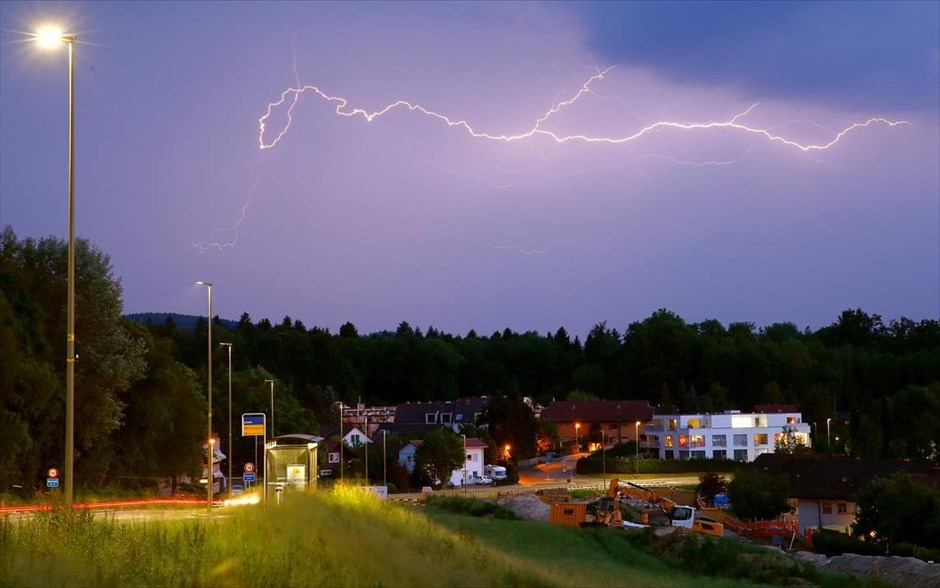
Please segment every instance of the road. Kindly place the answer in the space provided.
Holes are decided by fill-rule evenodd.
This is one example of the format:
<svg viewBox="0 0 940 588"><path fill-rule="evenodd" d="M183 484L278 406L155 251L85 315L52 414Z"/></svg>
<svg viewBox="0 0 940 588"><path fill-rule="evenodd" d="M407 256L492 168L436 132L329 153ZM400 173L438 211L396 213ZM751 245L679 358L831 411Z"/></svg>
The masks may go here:
<svg viewBox="0 0 940 588"><path fill-rule="evenodd" d="M604 477L578 475L575 471L577 460L589 454L583 453L566 456L562 456L547 463L543 463L519 472L519 485L525 487L533 487L533 491L539 487L554 486L564 486L572 488L600 486L605 485L605 479L610 480L618 475L611 473ZM662 476L637 478L631 475L623 475L622 479L635 480L639 485L650 486L677 485L696 485L700 482L697 475L671 474Z"/></svg>

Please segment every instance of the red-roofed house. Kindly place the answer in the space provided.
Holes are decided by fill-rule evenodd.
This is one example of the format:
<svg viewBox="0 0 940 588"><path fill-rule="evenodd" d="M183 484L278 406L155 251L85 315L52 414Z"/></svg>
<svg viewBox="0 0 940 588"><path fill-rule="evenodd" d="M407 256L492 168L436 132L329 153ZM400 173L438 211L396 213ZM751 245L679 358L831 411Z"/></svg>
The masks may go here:
<svg viewBox="0 0 940 588"><path fill-rule="evenodd" d="M554 401L541 410L540 419L554 423L562 442L577 440L583 442L594 424L600 427L607 445L634 440L643 433L643 425L652 419L653 409L646 400L603 400L601 401Z"/></svg>

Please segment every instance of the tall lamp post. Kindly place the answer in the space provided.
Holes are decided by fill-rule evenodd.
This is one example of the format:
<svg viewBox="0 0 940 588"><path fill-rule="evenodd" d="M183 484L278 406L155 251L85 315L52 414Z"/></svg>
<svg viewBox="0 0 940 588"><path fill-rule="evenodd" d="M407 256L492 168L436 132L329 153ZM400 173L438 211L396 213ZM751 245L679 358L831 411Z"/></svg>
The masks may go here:
<svg viewBox="0 0 940 588"><path fill-rule="evenodd" d="M272 440L275 436L274 421L274 411L275 407L274 402L274 379L267 379L263 381L270 384L271 408L271 436Z"/></svg>
<svg viewBox="0 0 940 588"><path fill-rule="evenodd" d="M384 428L382 432L383 434L383 486L387 488L387 461L386 448L387 432Z"/></svg>
<svg viewBox="0 0 940 588"><path fill-rule="evenodd" d="M635 452L636 450L635 457L635 472L638 477L638 465L639 443L639 439L638 432L640 421L635 421L635 445L636 443Z"/></svg>
<svg viewBox="0 0 940 588"><path fill-rule="evenodd" d="M228 452L228 480L229 498L233 498L232 489L232 464L234 452L233 447L232 424L232 354L233 344L229 342L222 342L220 345L227 348L228 354Z"/></svg>
<svg viewBox="0 0 940 588"><path fill-rule="evenodd" d="M576 423L575 426L576 433L576 437L577 453L580 453L579 432L581 425L580 423Z"/></svg>
<svg viewBox="0 0 940 588"><path fill-rule="evenodd" d="M827 448L831 454L830 441L830 423L832 419L827 417L826 421L827 427Z"/></svg>
<svg viewBox="0 0 940 588"><path fill-rule="evenodd" d="M73 502L74 440L74 366L76 361L75 346L75 264L74 193L74 131L75 127L74 104L74 47L76 40L75 36L63 34L61 30L51 27L46 27L35 33L35 39L41 47L57 47L64 43L68 46L69 126L68 169L68 223L67 318L66 381L66 394L64 490L66 508L71 509Z"/></svg>
<svg viewBox="0 0 940 588"><path fill-rule="evenodd" d="M604 484L606 487L606 438L605 433L602 428L601 432L602 438L602 464L603 478Z"/></svg>
<svg viewBox="0 0 940 588"><path fill-rule="evenodd" d="M461 434L463 442L463 478L462 485L465 492L466 492L467 474L467 463L466 440L466 434Z"/></svg>
<svg viewBox="0 0 940 588"><path fill-rule="evenodd" d="M207 286L208 312L208 383L208 408L207 417L208 423L207 446L207 507L211 512L213 488L213 465L212 461L213 455L212 430L212 318L212 283L197 280L196 285Z"/></svg>

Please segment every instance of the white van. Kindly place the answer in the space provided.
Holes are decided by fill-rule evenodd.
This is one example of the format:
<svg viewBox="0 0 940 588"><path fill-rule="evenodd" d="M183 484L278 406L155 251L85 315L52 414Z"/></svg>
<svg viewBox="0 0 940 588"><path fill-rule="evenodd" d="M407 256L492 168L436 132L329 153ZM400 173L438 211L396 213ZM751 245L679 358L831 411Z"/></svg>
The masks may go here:
<svg viewBox="0 0 940 588"><path fill-rule="evenodd" d="M489 477L496 482L507 479L507 475L506 468L502 466L494 465L484 465L484 475Z"/></svg>

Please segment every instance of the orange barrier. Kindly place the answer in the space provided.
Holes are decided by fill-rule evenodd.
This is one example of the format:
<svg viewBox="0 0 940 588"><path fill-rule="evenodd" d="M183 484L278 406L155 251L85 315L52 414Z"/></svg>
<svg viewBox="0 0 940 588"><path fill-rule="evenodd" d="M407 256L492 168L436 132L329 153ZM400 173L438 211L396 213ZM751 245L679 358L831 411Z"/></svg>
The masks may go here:
<svg viewBox="0 0 940 588"><path fill-rule="evenodd" d="M725 522L726 526L738 534L753 538L778 536L781 537L790 537L793 533L797 532L798 526L795 521L778 521L780 520L766 521L743 522L728 517Z"/></svg>

